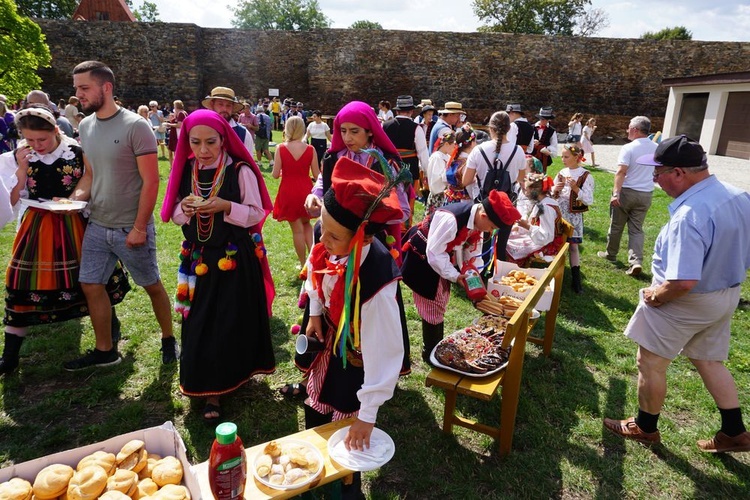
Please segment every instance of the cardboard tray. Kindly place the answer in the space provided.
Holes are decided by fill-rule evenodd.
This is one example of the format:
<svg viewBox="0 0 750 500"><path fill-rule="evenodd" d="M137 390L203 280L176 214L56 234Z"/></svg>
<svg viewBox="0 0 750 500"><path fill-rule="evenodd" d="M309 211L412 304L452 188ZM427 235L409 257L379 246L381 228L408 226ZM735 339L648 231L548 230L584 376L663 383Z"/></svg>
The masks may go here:
<svg viewBox="0 0 750 500"><path fill-rule="evenodd" d="M500 278L507 275L511 270L520 270L540 280L547 271L546 269L532 268L520 268L514 264L497 260L495 267L495 275L487 282L487 291L495 297L504 296L508 296L523 300L531 293L531 289L525 292L518 292L509 286L499 284ZM550 309L555 285L554 277L550 282L548 287L540 298L536 304L532 304L533 308L540 311L546 311Z"/></svg>
<svg viewBox="0 0 750 500"><path fill-rule="evenodd" d="M0 470L0 482L5 482L14 477L21 477L33 484L36 474L46 466L57 463L71 465L74 469L82 458L97 451L103 451L117 454L125 443L135 438L144 441L149 452L161 455L173 455L181 461L184 473L183 482L190 492L193 499L197 500L201 498L200 490L197 479L187 458L185 444L170 420L160 426L131 432L114 437L110 439L89 445L53 454L11 466Z"/></svg>

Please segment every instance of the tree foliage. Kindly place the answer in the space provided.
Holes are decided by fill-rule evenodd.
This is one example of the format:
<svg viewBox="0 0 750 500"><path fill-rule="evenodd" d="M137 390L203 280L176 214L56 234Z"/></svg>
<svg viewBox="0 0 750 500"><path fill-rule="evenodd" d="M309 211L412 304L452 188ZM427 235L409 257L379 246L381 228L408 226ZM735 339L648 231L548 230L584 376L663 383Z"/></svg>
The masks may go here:
<svg viewBox="0 0 750 500"><path fill-rule="evenodd" d="M683 26L677 26L672 28L668 27L656 32L647 32L641 35L641 39L664 40L692 40L692 32Z"/></svg>
<svg viewBox="0 0 750 500"><path fill-rule="evenodd" d="M70 19L78 4L78 0L15 0L17 7L18 13L24 16L31 17L49 19Z"/></svg>
<svg viewBox="0 0 750 500"><path fill-rule="evenodd" d="M497 32L556 35L574 35L579 18L584 12L584 8L592 4L590 0L473 0L473 9L478 18L487 24L478 29L483 32Z"/></svg>
<svg viewBox="0 0 750 500"><path fill-rule="evenodd" d="M11 103L17 101L24 97L29 91L40 88L42 79L36 73L39 67L48 67L51 60L50 51L45 42L45 37L39 26L26 16L20 16L13 0L0 0L0 93L5 94Z"/></svg>
<svg viewBox="0 0 750 500"><path fill-rule="evenodd" d="M602 8L587 8L577 17L577 24L574 35L586 37L591 36L610 26L609 16Z"/></svg>
<svg viewBox="0 0 750 500"><path fill-rule="evenodd" d="M133 15L138 21L143 22L160 22L159 14L158 9L155 3L144 0L140 7L136 9L132 9ZM131 1L133 0L128 0L128 5L132 8Z"/></svg>
<svg viewBox="0 0 750 500"><path fill-rule="evenodd" d="M235 15L231 22L234 27L244 29L280 30L300 31L330 27L331 20L321 11L317 0L241 0L236 8L230 8Z"/></svg>
<svg viewBox="0 0 750 500"><path fill-rule="evenodd" d="M365 20L360 20L353 23L350 27L350 29L361 29L378 30L382 30L383 28L381 24L377 22Z"/></svg>

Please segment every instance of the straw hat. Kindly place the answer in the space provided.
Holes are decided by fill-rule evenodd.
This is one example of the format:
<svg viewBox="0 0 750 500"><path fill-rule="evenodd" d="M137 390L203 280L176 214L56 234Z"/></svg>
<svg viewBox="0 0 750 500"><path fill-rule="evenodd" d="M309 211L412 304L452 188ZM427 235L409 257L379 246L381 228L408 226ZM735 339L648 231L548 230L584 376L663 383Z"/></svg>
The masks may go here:
<svg viewBox="0 0 750 500"><path fill-rule="evenodd" d="M220 99L229 101L233 103L233 112L238 113L244 109L244 105L238 101L234 91L230 88L224 87L216 87L212 89L211 94L202 100L202 105L206 108L211 109L211 100L216 99Z"/></svg>
<svg viewBox="0 0 750 500"><path fill-rule="evenodd" d="M438 113L443 114L455 114L464 113L464 111L461 103L457 102L445 102L445 108L438 111Z"/></svg>

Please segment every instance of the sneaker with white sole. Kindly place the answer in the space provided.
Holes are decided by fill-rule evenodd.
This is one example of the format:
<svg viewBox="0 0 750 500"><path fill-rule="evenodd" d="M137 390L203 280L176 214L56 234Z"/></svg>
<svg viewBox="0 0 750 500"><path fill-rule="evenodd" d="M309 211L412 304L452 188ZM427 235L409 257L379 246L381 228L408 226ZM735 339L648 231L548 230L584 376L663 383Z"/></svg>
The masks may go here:
<svg viewBox="0 0 750 500"><path fill-rule="evenodd" d="M609 256L607 252L605 251L598 251L597 254L598 257L603 258L611 262L615 262L617 257L613 256Z"/></svg>
<svg viewBox="0 0 750 500"><path fill-rule="evenodd" d="M642 270L642 266L639 264L632 264L628 269L626 272L627 275L633 276L637 276L641 274Z"/></svg>
<svg viewBox="0 0 750 500"><path fill-rule="evenodd" d="M66 362L63 364L63 368L67 371L76 371L86 369L92 367L101 367L112 366L120 363L122 360L115 346L109 351L101 351L97 349L88 350L85 355L77 359Z"/></svg>

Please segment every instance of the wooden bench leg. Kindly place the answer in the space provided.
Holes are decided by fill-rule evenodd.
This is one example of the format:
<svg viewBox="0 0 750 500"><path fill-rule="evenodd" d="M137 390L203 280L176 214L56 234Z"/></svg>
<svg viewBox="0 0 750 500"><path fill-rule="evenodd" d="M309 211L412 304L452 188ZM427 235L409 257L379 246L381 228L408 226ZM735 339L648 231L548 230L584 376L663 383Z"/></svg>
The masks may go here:
<svg viewBox="0 0 750 500"><path fill-rule="evenodd" d="M446 390L445 393L446 400L445 401L444 417L443 426L443 432L448 433L452 433L452 429L457 398L457 391Z"/></svg>

